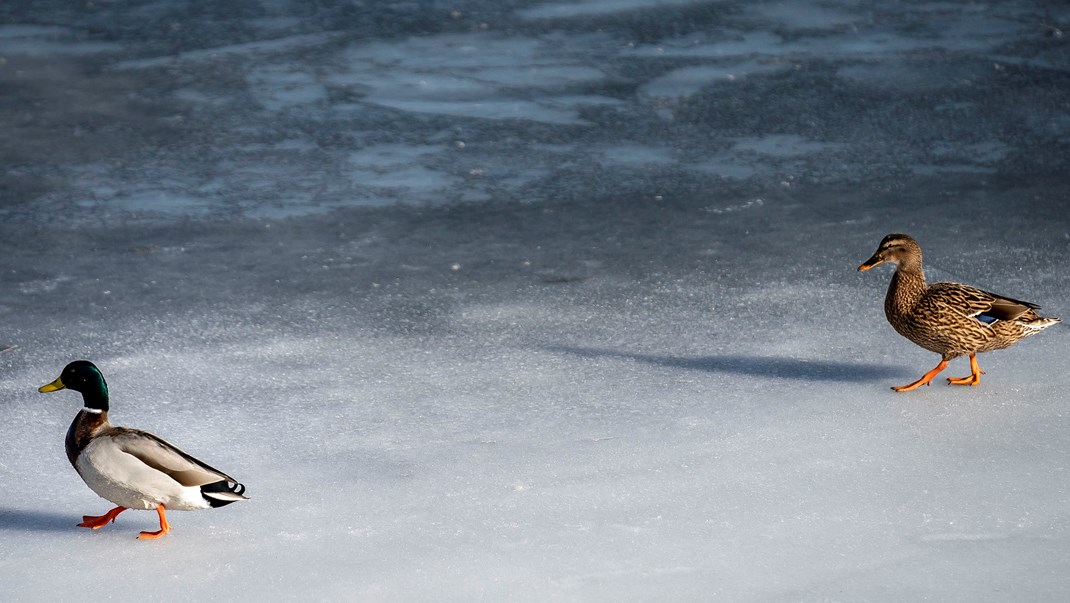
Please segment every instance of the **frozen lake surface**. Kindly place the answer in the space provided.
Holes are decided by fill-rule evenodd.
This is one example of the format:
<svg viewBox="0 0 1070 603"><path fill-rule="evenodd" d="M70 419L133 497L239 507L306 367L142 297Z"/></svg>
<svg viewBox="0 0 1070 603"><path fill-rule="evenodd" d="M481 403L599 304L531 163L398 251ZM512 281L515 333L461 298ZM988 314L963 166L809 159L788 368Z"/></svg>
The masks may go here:
<svg viewBox="0 0 1070 603"><path fill-rule="evenodd" d="M216 4L148 1L0 4L0 271L0 397L7 420L0 427L0 583L8 600L235 598L279 600L444 601L498 600L953 601L1062 600L1070 590L1069 331L1064 324L979 361L986 374L976 389L942 384L895 395L939 360L896 334L882 315L890 269L855 272L888 232L909 232L924 248L929 279L960 281L1041 304L1043 314L1070 318L1070 7L1046 1L899 3L631 0L306 3L244 0ZM168 514L174 530L160 541L136 542L137 531L156 528L154 512L130 512L99 532L74 526L110 508L80 481L63 454L63 432L81 404L76 393L36 393L77 357L96 361L111 385L113 423L148 429L246 483L251 501L216 510ZM967 362L956 360L946 375L967 375Z"/></svg>

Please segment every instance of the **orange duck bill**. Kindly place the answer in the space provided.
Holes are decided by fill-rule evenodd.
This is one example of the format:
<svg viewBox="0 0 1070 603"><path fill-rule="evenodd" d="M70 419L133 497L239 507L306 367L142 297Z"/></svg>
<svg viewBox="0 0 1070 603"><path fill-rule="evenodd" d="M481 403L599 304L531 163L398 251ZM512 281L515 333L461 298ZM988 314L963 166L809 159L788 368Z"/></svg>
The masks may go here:
<svg viewBox="0 0 1070 603"><path fill-rule="evenodd" d="M870 269L884 262L884 259L875 254L870 258L858 267L858 271L865 271Z"/></svg>

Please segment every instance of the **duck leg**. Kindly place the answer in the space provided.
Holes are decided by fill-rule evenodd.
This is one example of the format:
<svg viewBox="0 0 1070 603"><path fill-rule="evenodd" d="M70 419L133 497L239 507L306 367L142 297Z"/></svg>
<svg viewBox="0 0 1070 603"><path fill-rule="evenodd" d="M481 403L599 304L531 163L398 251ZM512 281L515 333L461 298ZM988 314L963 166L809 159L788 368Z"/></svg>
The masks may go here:
<svg viewBox="0 0 1070 603"><path fill-rule="evenodd" d="M169 532L171 529L167 521L165 513L165 506L160 503L156 509L158 513L160 524L160 530L153 532L143 530L137 538L140 539L155 539L160 537Z"/></svg>
<svg viewBox="0 0 1070 603"><path fill-rule="evenodd" d="M961 385L968 385L975 386L979 384L980 376L981 375L985 374L984 371L980 370L976 359L976 354L970 354L971 375L963 378L947 378L948 384Z"/></svg>
<svg viewBox="0 0 1070 603"><path fill-rule="evenodd" d="M118 506L101 516L83 516L83 522L77 525L80 527L87 527L95 530L104 527L109 523L114 522L118 515L127 509L126 507Z"/></svg>
<svg viewBox="0 0 1070 603"><path fill-rule="evenodd" d="M924 385L928 385L935 376L947 367L948 361L943 359L936 367L924 375L918 380L908 385L897 387L891 388L897 392L910 391Z"/></svg>

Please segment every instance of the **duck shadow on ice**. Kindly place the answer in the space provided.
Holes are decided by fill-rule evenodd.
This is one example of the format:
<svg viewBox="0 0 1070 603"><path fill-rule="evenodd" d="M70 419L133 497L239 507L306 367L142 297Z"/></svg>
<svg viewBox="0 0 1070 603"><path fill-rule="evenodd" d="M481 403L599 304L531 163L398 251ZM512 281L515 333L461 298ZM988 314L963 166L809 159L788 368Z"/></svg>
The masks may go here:
<svg viewBox="0 0 1070 603"><path fill-rule="evenodd" d="M17 509L0 506L0 530L9 531L68 532L73 532L81 518L67 513L58 513L21 509Z"/></svg>
<svg viewBox="0 0 1070 603"><path fill-rule="evenodd" d="M903 368L884 365L800 359L769 356L725 355L691 357L634 353L592 348L565 346L548 346L546 350L591 358L615 358L626 359L658 366L710 372L723 372L767 378L777 378L813 381L864 382L902 377L908 373Z"/></svg>

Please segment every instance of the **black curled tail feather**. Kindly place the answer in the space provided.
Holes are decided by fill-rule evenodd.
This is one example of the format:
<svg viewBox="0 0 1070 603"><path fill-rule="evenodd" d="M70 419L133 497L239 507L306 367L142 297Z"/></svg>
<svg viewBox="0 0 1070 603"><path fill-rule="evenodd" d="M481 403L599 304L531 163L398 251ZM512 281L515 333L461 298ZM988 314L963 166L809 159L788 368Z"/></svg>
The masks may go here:
<svg viewBox="0 0 1070 603"><path fill-rule="evenodd" d="M202 495L211 507L221 507L237 501L248 499L244 494L246 489L244 485L240 483L224 480L204 485L200 487Z"/></svg>

